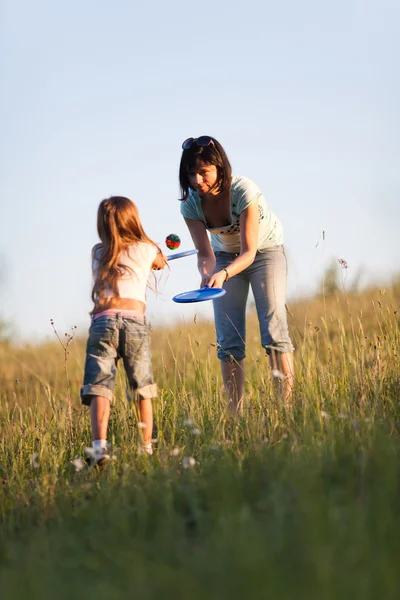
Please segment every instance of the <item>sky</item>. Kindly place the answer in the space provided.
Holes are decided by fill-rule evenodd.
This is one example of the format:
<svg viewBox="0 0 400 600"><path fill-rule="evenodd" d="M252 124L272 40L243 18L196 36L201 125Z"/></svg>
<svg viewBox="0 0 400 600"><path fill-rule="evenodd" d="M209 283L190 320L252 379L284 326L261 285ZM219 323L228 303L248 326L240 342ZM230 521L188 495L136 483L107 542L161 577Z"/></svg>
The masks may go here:
<svg viewBox="0 0 400 600"><path fill-rule="evenodd" d="M179 211L178 169L182 141L189 136L212 135L223 144L235 173L254 180L283 224L288 262L288 299L311 295L319 288L322 274L333 259L344 258L348 263L347 281L386 282L399 271L400 115L400 5L397 0L338 0L329 3L318 0L268 0L184 2L180 0L135 2L128 0L70 0L61 4L50 0L3 0L0 21L1 76L0 197L0 318L12 323L16 340L38 343L52 334L50 318L61 333L76 325L80 334L86 335L91 307L90 251L97 241L96 216L99 201L111 195L128 195L138 206L146 232L167 252L164 240L172 232L182 237L181 251L194 247ZM148 317L156 325L212 315L211 302L179 306L172 301L173 295L200 286L195 257L174 260L159 283L159 294L148 294Z"/></svg>

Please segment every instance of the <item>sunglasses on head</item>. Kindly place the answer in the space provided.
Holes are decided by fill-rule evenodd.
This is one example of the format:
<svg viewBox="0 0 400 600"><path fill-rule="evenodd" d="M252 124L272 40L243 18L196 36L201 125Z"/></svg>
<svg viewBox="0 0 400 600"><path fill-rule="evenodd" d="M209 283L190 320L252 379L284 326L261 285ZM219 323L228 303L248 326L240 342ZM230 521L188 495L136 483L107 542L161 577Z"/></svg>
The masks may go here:
<svg viewBox="0 0 400 600"><path fill-rule="evenodd" d="M209 144L213 144L213 139L209 136L201 136L197 138L195 138L191 137L186 139L182 144L182 149L185 150L189 149L194 143L201 147L205 147L211 145Z"/></svg>

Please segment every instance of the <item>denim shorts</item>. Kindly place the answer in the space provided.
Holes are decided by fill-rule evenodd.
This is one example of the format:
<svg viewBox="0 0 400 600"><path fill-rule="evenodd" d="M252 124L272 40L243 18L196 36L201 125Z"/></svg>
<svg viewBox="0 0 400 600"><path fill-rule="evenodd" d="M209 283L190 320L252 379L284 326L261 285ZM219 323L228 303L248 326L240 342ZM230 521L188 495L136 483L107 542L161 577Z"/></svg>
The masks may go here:
<svg viewBox="0 0 400 600"><path fill-rule="evenodd" d="M112 315L104 315L92 320L86 350L86 358L84 374L84 384L81 390L81 397L83 404L90 405L92 395L102 396L112 401L116 377L118 359L122 358L129 385L128 392L132 391L142 399L155 397L157 393L157 387L153 379L148 328L144 317L126 317L118 313Z"/></svg>
<svg viewBox="0 0 400 600"><path fill-rule="evenodd" d="M258 318L262 345L270 355L272 349L286 354L294 350L288 331L285 299L286 301L287 261L283 246L277 246L258 251L252 264L245 270L229 279L224 283L225 295L213 301L218 351L218 359L227 360L233 358L241 361L245 356L246 324L246 306L250 285L254 296ZM226 268L237 258L238 254L216 251L216 272Z"/></svg>

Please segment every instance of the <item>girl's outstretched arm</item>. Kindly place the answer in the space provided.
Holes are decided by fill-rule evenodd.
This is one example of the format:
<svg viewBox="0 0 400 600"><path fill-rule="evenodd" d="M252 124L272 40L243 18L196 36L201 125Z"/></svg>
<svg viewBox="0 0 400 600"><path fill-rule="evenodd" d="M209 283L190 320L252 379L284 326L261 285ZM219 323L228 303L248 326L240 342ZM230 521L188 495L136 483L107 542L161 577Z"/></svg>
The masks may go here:
<svg viewBox="0 0 400 600"><path fill-rule="evenodd" d="M155 259L152 265L151 269L154 270L163 270L167 263L167 259L160 249L159 248Z"/></svg>

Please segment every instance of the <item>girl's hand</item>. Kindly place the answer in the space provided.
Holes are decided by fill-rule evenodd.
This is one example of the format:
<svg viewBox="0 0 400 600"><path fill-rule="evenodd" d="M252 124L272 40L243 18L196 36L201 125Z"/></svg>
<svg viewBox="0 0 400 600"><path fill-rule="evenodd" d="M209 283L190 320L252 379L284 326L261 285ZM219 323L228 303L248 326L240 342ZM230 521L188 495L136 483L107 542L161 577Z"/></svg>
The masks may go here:
<svg viewBox="0 0 400 600"><path fill-rule="evenodd" d="M214 274L209 280L208 284L207 284L209 287L222 288L224 283L226 279L226 274L225 269Z"/></svg>
<svg viewBox="0 0 400 600"><path fill-rule="evenodd" d="M151 267L152 270L162 270L166 265L168 261L166 257L160 250L157 254L155 259Z"/></svg>

